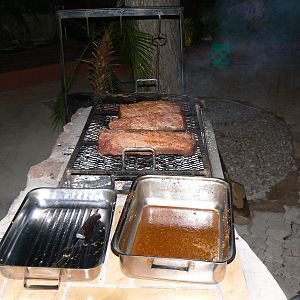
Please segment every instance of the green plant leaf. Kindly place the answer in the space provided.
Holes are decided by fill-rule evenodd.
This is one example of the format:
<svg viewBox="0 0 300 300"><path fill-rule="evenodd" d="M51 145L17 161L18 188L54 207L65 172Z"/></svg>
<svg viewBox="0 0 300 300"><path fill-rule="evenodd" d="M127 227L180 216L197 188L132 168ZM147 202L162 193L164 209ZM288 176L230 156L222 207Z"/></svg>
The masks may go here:
<svg viewBox="0 0 300 300"><path fill-rule="evenodd" d="M115 59L113 55L115 52L113 48L112 39L112 33L109 26L105 31L101 41L96 42L95 40L93 43L92 58L89 62L90 67L89 70L89 77L90 83L94 91L96 96L100 94L109 92L113 93L120 90L120 82L115 73L116 64L113 63Z"/></svg>
<svg viewBox="0 0 300 300"><path fill-rule="evenodd" d="M141 78L147 78L151 77L151 59L153 54L153 50L151 37L149 34L145 33L139 29L136 21L132 19L127 20L123 21L123 28L121 33L118 22L114 24L114 40L123 58L123 61L127 62L128 65L132 67L133 75L134 80Z"/></svg>
<svg viewBox="0 0 300 300"><path fill-rule="evenodd" d="M54 105L53 112L51 116L52 123L52 127L57 130L60 131L63 127L65 121L64 108L64 95L62 90L57 97ZM88 44L83 50L80 56L77 60L70 77L67 79L66 84L66 93L68 94L70 91L77 76L78 71L81 64L85 55L90 48L93 42L89 42Z"/></svg>
<svg viewBox="0 0 300 300"><path fill-rule="evenodd" d="M115 53L117 53L117 57L121 58L123 64L130 66L133 72L133 76L134 80L141 78L151 78L151 64L153 53L153 49L151 36L143 32L139 29L136 21L132 19L123 20L123 28L121 33L119 22L111 22L104 30L101 42L97 37L99 33L94 26L91 31L91 40L85 48L76 63L73 71L66 84L66 93L69 93L76 78L79 67L81 63L86 63L89 67L89 73L88 78L96 96L99 94L107 92L113 93L117 93L121 92L120 81L115 72L115 68L120 65L115 59ZM55 128L61 129L64 123L64 110L63 91L57 97L52 117L52 123ZM89 49L92 49L90 59L83 59ZM124 5L124 1L119 0L116 7L120 7Z"/></svg>

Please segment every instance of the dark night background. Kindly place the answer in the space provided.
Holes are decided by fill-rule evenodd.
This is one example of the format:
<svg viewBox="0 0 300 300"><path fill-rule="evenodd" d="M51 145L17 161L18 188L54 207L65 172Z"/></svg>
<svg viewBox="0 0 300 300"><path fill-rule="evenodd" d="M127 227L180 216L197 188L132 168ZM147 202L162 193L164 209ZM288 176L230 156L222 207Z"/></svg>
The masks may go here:
<svg viewBox="0 0 300 300"><path fill-rule="evenodd" d="M257 62L263 59L287 59L299 56L300 48L299 42L300 38L300 8L299 1L295 0L282 1L278 0L218 0L190 1L186 0L181 2L184 7L185 17L189 21L185 31L192 36L191 46L197 46L213 42L229 44L235 56ZM18 69L28 66L30 67L58 62L58 58L56 49L57 41L55 18L55 10L61 8L69 9L80 8L114 7L117 1L58 1L54 3L34 0L24 2L19 0L10 1L6 0L0 3L0 16L2 20L0 30L0 47L1 53L0 72ZM79 54L85 39L84 33L80 31L75 21L67 26L71 47L66 49L66 59L74 59Z"/></svg>

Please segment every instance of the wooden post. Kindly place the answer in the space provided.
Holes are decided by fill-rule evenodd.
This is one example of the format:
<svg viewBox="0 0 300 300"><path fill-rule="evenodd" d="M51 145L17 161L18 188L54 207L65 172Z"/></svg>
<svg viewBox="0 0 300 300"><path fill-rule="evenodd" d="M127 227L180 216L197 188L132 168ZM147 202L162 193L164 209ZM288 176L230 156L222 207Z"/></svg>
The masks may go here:
<svg viewBox="0 0 300 300"><path fill-rule="evenodd" d="M179 19L171 19L173 18L166 19L162 18L161 25L161 33L166 36L166 41L165 45L161 46L159 50L159 74L158 74L160 86L160 92L171 94L182 94L181 75L181 67L180 42L180 26ZM127 0L125 2L127 7L154 7L165 6L180 7L180 0ZM159 24L158 19L139 20L138 22L140 29L154 37L158 34ZM155 49L152 61L152 66L153 78L156 78L157 51Z"/></svg>

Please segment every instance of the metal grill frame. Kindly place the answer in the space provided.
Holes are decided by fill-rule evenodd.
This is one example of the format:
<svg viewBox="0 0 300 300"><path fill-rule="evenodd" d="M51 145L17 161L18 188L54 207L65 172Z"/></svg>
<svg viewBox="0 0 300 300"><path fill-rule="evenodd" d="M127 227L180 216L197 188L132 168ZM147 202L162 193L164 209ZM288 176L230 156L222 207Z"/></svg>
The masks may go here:
<svg viewBox="0 0 300 300"><path fill-rule="evenodd" d="M181 76L181 90L184 94L186 87L184 69L183 46L184 28L183 24L184 18L182 7L160 7L138 8L131 8L127 7L125 8L114 8L90 9L58 10L56 13L59 42L61 75L62 91L64 102L64 107L65 123L70 122L70 116L68 106L68 94L67 90L65 66L64 43L64 38L67 39L65 28L63 24L63 20L68 19L85 19L88 27L90 17L91 18L119 18L120 22L120 26L122 26L122 21L125 17L138 18L150 17L159 19L169 17L179 19L180 42ZM90 34L87 31L87 36Z"/></svg>
<svg viewBox="0 0 300 300"><path fill-rule="evenodd" d="M92 93L84 93L85 96L89 95L93 100L93 107L87 120L78 142L70 158L60 185L63 186L72 186L72 176L97 176L100 180L102 176L110 183L104 187L110 186L114 188L116 181L132 182L135 179L140 176L147 175L202 176L211 177L212 175L207 147L204 124L202 115L203 113L203 106L188 95L177 95L141 93L137 93L114 95L106 94L94 99ZM197 123L197 130L188 130L196 134L201 152L201 157L197 158L203 163L203 170L197 170L193 169L187 170L153 170L149 169L143 170L130 170L126 169L118 170L81 169L74 168L74 164L79 154L82 145L91 146L97 145L97 142L93 141L86 141L85 138L91 124L96 118L105 117L108 115L113 116L117 116L116 104L131 103L151 99L167 99L179 103L184 106L184 111L183 113L187 118L192 117ZM98 108L102 105L106 105L109 110L103 111ZM166 155L169 157L174 157L171 155Z"/></svg>

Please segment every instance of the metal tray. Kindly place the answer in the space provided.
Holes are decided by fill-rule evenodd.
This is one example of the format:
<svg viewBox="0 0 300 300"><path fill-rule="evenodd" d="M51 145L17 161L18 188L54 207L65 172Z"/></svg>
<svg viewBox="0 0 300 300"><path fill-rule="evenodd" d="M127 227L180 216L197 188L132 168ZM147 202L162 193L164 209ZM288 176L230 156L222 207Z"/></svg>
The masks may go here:
<svg viewBox="0 0 300 300"><path fill-rule="evenodd" d="M100 272L105 256L116 199L116 192L106 189L70 189L40 188L31 191L27 194L19 210L0 243L0 269L3 275L9 278L24 279L24 286L38 288L59 288L59 281L90 280L96 277ZM100 213L101 217L97 222L91 223L89 240L81 243L76 236L84 224L91 220L91 216ZM55 281L55 283L31 286L28 279L38 279ZM57 263L67 255L66 251L70 257L62 265Z"/></svg>
<svg viewBox="0 0 300 300"><path fill-rule="evenodd" d="M230 185L223 180L214 178L174 176L149 176L139 177L134 183L128 196L112 241L112 250L120 259L121 269L125 275L133 277L185 281L203 283L218 283L224 278L227 264L234 259L235 253L235 244L232 217L231 194ZM147 205L164 206L214 210L218 211L219 217L219 245L222 245L224 237L223 232L227 232L228 239L226 251L220 251L217 261L203 261L192 259L183 259L163 257L157 257L134 255L132 253L132 249L142 214L143 210Z"/></svg>

